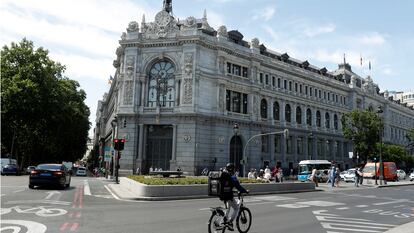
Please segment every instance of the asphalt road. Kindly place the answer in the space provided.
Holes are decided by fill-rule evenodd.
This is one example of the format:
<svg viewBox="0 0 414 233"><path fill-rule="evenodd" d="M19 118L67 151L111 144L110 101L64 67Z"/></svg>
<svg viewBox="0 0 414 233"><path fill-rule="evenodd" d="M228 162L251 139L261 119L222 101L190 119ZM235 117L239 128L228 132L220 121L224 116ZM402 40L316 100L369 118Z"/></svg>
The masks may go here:
<svg viewBox="0 0 414 233"><path fill-rule="evenodd" d="M210 215L209 207L222 205L216 198L173 201L144 201L120 200L111 194L106 185L112 182L103 179L88 177L73 177L71 187L65 190L43 189L28 189L28 176L3 176L1 180L1 233L40 233L47 232L122 233L127 232L150 233L198 233L207 232L207 222ZM245 205L252 210L253 222L250 232L255 233L280 232L305 233L374 232L384 232L394 227L414 220L414 186L401 186L384 188L334 189L326 188L325 191L317 192L254 196L245 197Z"/></svg>

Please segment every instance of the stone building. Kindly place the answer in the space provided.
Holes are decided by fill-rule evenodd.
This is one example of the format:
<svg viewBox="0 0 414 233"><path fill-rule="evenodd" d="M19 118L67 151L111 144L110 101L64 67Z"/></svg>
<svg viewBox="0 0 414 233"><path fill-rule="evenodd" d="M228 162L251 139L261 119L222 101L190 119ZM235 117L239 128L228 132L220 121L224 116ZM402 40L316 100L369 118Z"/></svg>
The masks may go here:
<svg viewBox="0 0 414 233"><path fill-rule="evenodd" d="M325 159L337 162L343 170L353 165L348 155L352 148L352 141L344 140L340 118L350 110L383 107L385 124L384 140L404 145L406 130L414 127L414 110L390 99L384 95L370 77L361 77L353 72L350 65L345 62L339 65L337 70L330 71L290 57L287 53L283 54L269 50L255 38L248 43L240 32L221 26L216 30L209 25L206 12L201 19L189 17L181 21L173 17L171 1L164 1L164 7L157 13L153 22L147 22L143 15L141 24L135 21L130 22L119 43L114 64L116 71L109 91L99 103L96 122L95 143L102 147L111 147L113 138L126 138L126 144L120 160L120 171L134 173L138 169L145 174L151 167L172 170L179 168L191 174L199 174L203 168L218 169L231 160L240 169L258 168L266 164L272 166L279 165L288 170L296 168L300 160L311 159ZM250 141L243 157L243 149L250 138L256 134L280 132L274 135L257 137ZM289 129L289 135L285 138L282 133L284 129Z"/></svg>

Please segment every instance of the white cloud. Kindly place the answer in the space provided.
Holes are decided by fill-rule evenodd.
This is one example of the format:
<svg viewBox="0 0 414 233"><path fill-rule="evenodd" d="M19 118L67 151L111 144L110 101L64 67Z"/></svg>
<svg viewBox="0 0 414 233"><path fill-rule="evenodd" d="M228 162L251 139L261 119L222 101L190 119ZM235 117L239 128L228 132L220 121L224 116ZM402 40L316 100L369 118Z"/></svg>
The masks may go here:
<svg viewBox="0 0 414 233"><path fill-rule="evenodd" d="M304 30L304 34L308 37L313 37L321 34L328 33L335 31L336 27L334 24L331 23L323 26L314 27L306 26Z"/></svg>
<svg viewBox="0 0 414 233"><path fill-rule="evenodd" d="M386 41L385 37L382 35L376 32L373 33L369 35L365 35L360 38L359 37L359 41L363 44L370 45L381 45L385 43Z"/></svg>
<svg viewBox="0 0 414 233"><path fill-rule="evenodd" d="M268 21L272 19L274 15L275 11L276 10L272 7L268 7L266 8L261 10L257 12L253 15L252 20L256 20L263 19L264 21Z"/></svg>

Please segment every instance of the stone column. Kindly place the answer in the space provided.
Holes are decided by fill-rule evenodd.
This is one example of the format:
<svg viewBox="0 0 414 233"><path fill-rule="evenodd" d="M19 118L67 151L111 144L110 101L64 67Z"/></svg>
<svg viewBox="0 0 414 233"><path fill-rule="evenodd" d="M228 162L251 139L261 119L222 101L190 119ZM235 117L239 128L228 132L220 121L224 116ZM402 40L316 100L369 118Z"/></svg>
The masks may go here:
<svg viewBox="0 0 414 233"><path fill-rule="evenodd" d="M305 128L306 130L307 126L306 117L306 113L307 107L305 106L301 106L302 120L302 128Z"/></svg>
<svg viewBox="0 0 414 233"><path fill-rule="evenodd" d="M141 78L141 95L140 106L144 106L143 107L145 106L146 92L146 82L147 84L145 77L143 78Z"/></svg>
<svg viewBox="0 0 414 233"><path fill-rule="evenodd" d="M297 142L298 138L297 135L293 135L292 140L292 158L294 163L296 163L298 159L297 146Z"/></svg>
<svg viewBox="0 0 414 233"><path fill-rule="evenodd" d="M286 104L285 100L281 100L280 103L280 120L281 126L286 126L285 112L285 108Z"/></svg>
<svg viewBox="0 0 414 233"><path fill-rule="evenodd" d="M270 152L269 155L270 153L270 162L271 166L276 165L275 158L275 146L274 141L275 143L275 135L269 135Z"/></svg>
<svg viewBox="0 0 414 233"><path fill-rule="evenodd" d="M177 124L173 124L173 133L172 150L172 157L170 161L170 170L175 171L177 168L176 148L177 144Z"/></svg>
<svg viewBox="0 0 414 233"><path fill-rule="evenodd" d="M268 119L271 124L274 125L273 109L273 102L274 102L273 98L269 98L268 101Z"/></svg>
<svg viewBox="0 0 414 233"><path fill-rule="evenodd" d="M292 109L291 114L292 112L291 117L292 127L296 127L297 126L296 117L296 109L297 105L296 104L292 104L291 107L291 111Z"/></svg>
<svg viewBox="0 0 414 233"><path fill-rule="evenodd" d="M316 130L317 129L316 118L316 113L317 109L313 108L312 110L311 108L312 120L312 126L313 130Z"/></svg>
<svg viewBox="0 0 414 233"><path fill-rule="evenodd" d="M139 128L138 139L138 155L137 157L136 166L140 168L140 171L142 174L143 170L143 164L144 145L145 141L144 140L144 124L139 124Z"/></svg>
<svg viewBox="0 0 414 233"><path fill-rule="evenodd" d="M313 144L312 148L313 152L311 153L313 153L312 158L314 160L320 159L318 154L317 151L317 142L318 140L315 134L312 140L312 144Z"/></svg>
<svg viewBox="0 0 414 233"><path fill-rule="evenodd" d="M302 142L303 148L303 155L304 159L309 159L309 147L308 149L309 145L308 147L309 143L309 138L310 137L306 136L304 137L303 138L303 144Z"/></svg>

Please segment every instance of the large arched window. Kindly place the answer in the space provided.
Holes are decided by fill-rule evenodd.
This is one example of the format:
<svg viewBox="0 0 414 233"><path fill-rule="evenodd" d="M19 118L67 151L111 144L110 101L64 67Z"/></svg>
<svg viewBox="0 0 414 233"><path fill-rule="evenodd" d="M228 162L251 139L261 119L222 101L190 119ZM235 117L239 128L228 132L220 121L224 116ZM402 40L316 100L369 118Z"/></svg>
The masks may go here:
<svg viewBox="0 0 414 233"><path fill-rule="evenodd" d="M261 109L260 107L261 111L260 109L261 113L260 111L261 115L261 118L267 118L267 101L264 99L262 99L261 102Z"/></svg>
<svg viewBox="0 0 414 233"><path fill-rule="evenodd" d="M328 130L330 127L330 117L329 113L326 113L325 116L325 126Z"/></svg>
<svg viewBox="0 0 414 233"><path fill-rule="evenodd" d="M338 118L336 114L334 114L334 129L337 130L338 130Z"/></svg>
<svg viewBox="0 0 414 233"><path fill-rule="evenodd" d="M285 109L285 119L287 122L291 122L291 108L289 104L286 104Z"/></svg>
<svg viewBox="0 0 414 233"><path fill-rule="evenodd" d="M310 109L308 108L306 111L306 121L307 125L311 126L312 124L312 113Z"/></svg>
<svg viewBox="0 0 414 233"><path fill-rule="evenodd" d="M174 74L175 70L174 64L167 60L161 60L154 64L151 68L149 74L148 97L148 107L156 107L157 105L161 107L174 107L175 90L174 85L175 87L175 78Z"/></svg>
<svg viewBox="0 0 414 233"><path fill-rule="evenodd" d="M321 114L319 110L316 112L316 121L317 127L321 127Z"/></svg>
<svg viewBox="0 0 414 233"><path fill-rule="evenodd" d="M280 108L279 103L275 101L273 104L273 116L274 120L278 120L279 122L280 118Z"/></svg>
<svg viewBox="0 0 414 233"><path fill-rule="evenodd" d="M302 124L302 115L301 108L298 106L296 109L296 123L301 124Z"/></svg>

